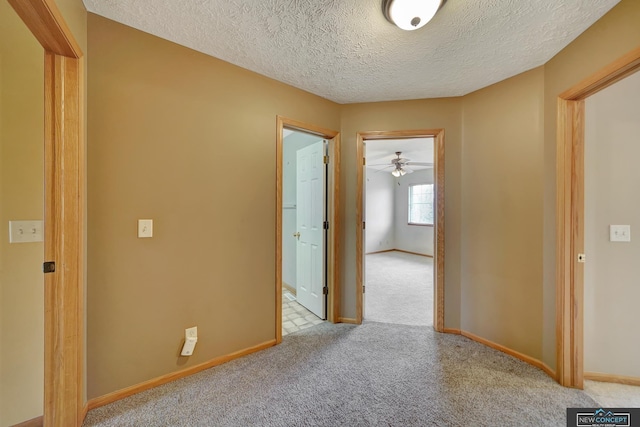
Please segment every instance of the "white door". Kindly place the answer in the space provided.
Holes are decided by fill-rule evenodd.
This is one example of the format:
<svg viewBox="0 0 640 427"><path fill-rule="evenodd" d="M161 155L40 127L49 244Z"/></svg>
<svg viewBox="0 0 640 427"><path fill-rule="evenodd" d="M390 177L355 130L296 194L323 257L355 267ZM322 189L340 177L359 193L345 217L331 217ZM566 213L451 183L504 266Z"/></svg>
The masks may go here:
<svg viewBox="0 0 640 427"><path fill-rule="evenodd" d="M320 141L297 151L297 185L296 189L297 201L297 243L296 256L297 298L298 302L322 319L326 319L326 297L324 293L325 281L325 231L323 226L325 218L325 167L324 163L325 141Z"/></svg>

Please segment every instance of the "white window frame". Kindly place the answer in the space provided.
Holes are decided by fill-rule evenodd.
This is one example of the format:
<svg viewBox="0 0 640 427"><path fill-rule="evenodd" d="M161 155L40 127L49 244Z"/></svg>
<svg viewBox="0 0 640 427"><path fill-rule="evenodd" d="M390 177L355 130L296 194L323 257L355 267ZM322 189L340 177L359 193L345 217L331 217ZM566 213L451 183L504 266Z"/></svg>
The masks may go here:
<svg viewBox="0 0 640 427"><path fill-rule="evenodd" d="M433 183L417 183L415 184L410 184L408 187L408 204L407 202L408 210L408 225L425 226L434 226L435 211L434 213L435 197L435 189ZM426 222L424 223L412 221L411 215L413 203L412 199L413 197L413 188L418 186L429 186L432 188L430 190L432 195L431 202L422 203L420 204L431 205L431 222Z"/></svg>

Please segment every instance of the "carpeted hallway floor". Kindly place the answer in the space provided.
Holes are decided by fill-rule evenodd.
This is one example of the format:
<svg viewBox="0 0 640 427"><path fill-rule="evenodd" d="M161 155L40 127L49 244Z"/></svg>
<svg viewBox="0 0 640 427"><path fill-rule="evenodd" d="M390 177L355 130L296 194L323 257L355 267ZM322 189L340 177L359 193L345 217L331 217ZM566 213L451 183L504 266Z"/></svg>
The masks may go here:
<svg viewBox="0 0 640 427"><path fill-rule="evenodd" d="M565 426L566 407L592 407L598 405L581 391L561 387L540 370L516 359L460 336L435 333L429 326L411 326L367 322L360 326L325 323L288 335L280 345L153 389L89 412L84 426L424 426Z"/></svg>

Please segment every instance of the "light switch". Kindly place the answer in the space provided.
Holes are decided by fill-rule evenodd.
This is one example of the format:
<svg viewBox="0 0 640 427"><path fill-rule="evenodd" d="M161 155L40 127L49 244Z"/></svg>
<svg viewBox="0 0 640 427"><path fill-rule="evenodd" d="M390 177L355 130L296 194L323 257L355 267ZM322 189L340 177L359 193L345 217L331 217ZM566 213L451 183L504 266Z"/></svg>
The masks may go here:
<svg viewBox="0 0 640 427"><path fill-rule="evenodd" d="M631 240L630 229L630 225L610 225L610 242L630 242Z"/></svg>
<svg viewBox="0 0 640 427"><path fill-rule="evenodd" d="M43 242L43 221L9 221L9 243L18 243Z"/></svg>
<svg viewBox="0 0 640 427"><path fill-rule="evenodd" d="M139 219L138 222L138 237L141 238L149 238L153 236L153 220L149 219Z"/></svg>

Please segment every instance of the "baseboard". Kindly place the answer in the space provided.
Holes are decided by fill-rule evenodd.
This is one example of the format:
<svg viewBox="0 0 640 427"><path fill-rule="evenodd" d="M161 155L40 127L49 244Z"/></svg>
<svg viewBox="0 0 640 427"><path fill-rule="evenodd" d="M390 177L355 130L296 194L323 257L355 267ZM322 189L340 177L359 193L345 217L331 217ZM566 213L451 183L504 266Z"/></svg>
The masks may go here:
<svg viewBox="0 0 640 427"><path fill-rule="evenodd" d="M100 397L89 400L87 404L87 409L91 410L158 386L196 373L222 364L238 358L273 346L277 343L275 339L226 355L220 356L211 360L198 365L164 375L105 395Z"/></svg>
<svg viewBox="0 0 640 427"><path fill-rule="evenodd" d="M432 258L433 258L433 255L428 255L415 252L408 251L399 249L387 249L389 250L385 250L370 252L365 253L365 255L370 255L383 253L394 252L394 251L421 256Z"/></svg>
<svg viewBox="0 0 640 427"><path fill-rule="evenodd" d="M492 348L514 357L534 366L544 371L543 364L540 360L534 358L514 350L508 348L500 344L491 341L481 337L469 332L461 331L461 335Z"/></svg>
<svg viewBox="0 0 640 427"><path fill-rule="evenodd" d="M397 249L386 249L388 250L383 250L379 251L369 252L365 253L365 255L370 255L384 253L395 251Z"/></svg>
<svg viewBox="0 0 640 427"><path fill-rule="evenodd" d="M420 253L418 253L404 250L396 249L394 250L400 252L401 252L409 254L413 254L414 255L426 257L433 258L433 255L429 255Z"/></svg>
<svg viewBox="0 0 640 427"><path fill-rule="evenodd" d="M40 416L26 421L16 424L12 427L42 427L43 425L43 416Z"/></svg>
<svg viewBox="0 0 640 427"><path fill-rule="evenodd" d="M607 374L603 373L595 372L584 372L583 379L602 382L618 383L621 384L636 386L640 386L640 378L627 376Z"/></svg>
<svg viewBox="0 0 640 427"><path fill-rule="evenodd" d="M442 333L461 335L470 339L519 359L540 369L552 378L556 380L556 372L547 365L539 360L523 354L496 343L460 329L452 328L444 328ZM587 374L585 372L585 379Z"/></svg>
<svg viewBox="0 0 640 427"><path fill-rule="evenodd" d="M282 286L295 296L296 296L297 291L296 288L283 281L282 284Z"/></svg>
<svg viewBox="0 0 640 427"><path fill-rule="evenodd" d="M356 324L357 325L361 323L356 320L357 319L350 318L338 317L338 323L352 324Z"/></svg>
<svg viewBox="0 0 640 427"><path fill-rule="evenodd" d="M551 377L551 378L556 379L556 371L551 368L546 364L543 362L541 362L541 369Z"/></svg>

